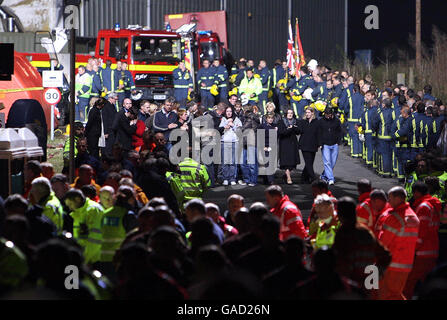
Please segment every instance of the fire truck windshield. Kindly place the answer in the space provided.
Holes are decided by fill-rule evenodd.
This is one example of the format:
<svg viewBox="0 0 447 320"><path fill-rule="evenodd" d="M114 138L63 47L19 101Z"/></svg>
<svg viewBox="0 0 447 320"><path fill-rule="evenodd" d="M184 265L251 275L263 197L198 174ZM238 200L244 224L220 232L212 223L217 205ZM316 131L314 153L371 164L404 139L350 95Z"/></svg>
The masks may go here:
<svg viewBox="0 0 447 320"><path fill-rule="evenodd" d="M215 58L220 59L219 50L218 44L215 42L202 42L201 44L200 42L201 48L200 60L203 61L204 59L208 59L212 62Z"/></svg>
<svg viewBox="0 0 447 320"><path fill-rule="evenodd" d="M140 37L133 37L133 59L136 61L161 61L159 60L177 62L182 59L181 50L181 44L180 39L171 38L155 37L151 37L144 36Z"/></svg>

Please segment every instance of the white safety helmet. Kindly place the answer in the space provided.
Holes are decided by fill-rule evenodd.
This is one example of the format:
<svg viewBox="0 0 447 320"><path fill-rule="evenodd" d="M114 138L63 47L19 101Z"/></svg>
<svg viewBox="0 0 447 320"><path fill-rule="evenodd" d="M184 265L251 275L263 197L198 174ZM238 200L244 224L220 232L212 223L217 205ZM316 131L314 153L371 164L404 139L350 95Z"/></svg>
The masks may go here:
<svg viewBox="0 0 447 320"><path fill-rule="evenodd" d="M244 94L241 95L241 100L242 106L244 106L248 104L249 100L249 99L248 95L244 93Z"/></svg>
<svg viewBox="0 0 447 320"><path fill-rule="evenodd" d="M140 90L138 90L135 94L131 94L131 99L136 101L141 99L143 96L143 92Z"/></svg>
<svg viewBox="0 0 447 320"><path fill-rule="evenodd" d="M307 65L310 71L315 71L318 65L318 62L314 59L313 59L309 61Z"/></svg>
<svg viewBox="0 0 447 320"><path fill-rule="evenodd" d="M308 100L312 100L312 95L313 89L311 88L309 88L305 90L303 94L303 97Z"/></svg>

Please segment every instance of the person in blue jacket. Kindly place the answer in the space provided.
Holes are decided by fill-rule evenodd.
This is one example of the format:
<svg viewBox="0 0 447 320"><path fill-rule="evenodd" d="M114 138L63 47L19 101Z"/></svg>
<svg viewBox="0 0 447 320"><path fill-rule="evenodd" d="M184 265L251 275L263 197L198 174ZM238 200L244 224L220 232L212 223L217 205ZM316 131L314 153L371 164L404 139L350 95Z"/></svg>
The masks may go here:
<svg viewBox="0 0 447 320"><path fill-rule="evenodd" d="M210 67L210 61L207 59L203 59L203 67L198 71L197 76L197 82L200 89L201 103L205 108L210 109L214 106L214 98L210 91L212 85L215 84L215 75Z"/></svg>
<svg viewBox="0 0 447 320"><path fill-rule="evenodd" d="M359 139L359 134L356 127L360 122L362 114L364 110L364 96L360 93L360 89L359 85L354 85L354 93L352 97L352 102L353 106L345 116L347 117L348 125L348 131L350 138L351 144L350 142L351 148L351 157L356 158L362 158L363 154L363 147L361 142Z"/></svg>
<svg viewBox="0 0 447 320"><path fill-rule="evenodd" d="M228 99L228 72L225 66L221 65L219 59L214 59L213 64L215 75L215 82L218 86L219 96L216 102L216 104L219 102L226 102Z"/></svg>
<svg viewBox="0 0 447 320"><path fill-rule="evenodd" d="M265 60L260 60L258 67L255 72L259 77L261 81L263 89L262 93L259 97L259 105L258 107L261 112L262 116L263 115L267 112L266 111L265 107L268 100L268 94L270 87L271 74L269 68L268 70L267 64Z"/></svg>
<svg viewBox="0 0 447 320"><path fill-rule="evenodd" d="M180 107L185 108L187 102L188 94L193 88L193 81L190 72L186 68L185 64L182 60L176 69L173 70L174 90L174 96L176 101L180 103Z"/></svg>

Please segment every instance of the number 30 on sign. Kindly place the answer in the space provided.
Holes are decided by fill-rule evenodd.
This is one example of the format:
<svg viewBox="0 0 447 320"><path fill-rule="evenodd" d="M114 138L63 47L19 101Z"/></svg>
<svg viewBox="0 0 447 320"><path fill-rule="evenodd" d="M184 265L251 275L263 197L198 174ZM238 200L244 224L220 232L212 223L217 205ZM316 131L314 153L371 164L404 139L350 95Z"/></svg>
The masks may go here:
<svg viewBox="0 0 447 320"><path fill-rule="evenodd" d="M48 88L44 90L44 98L47 103L51 105L56 105L61 99L61 93L59 89L55 88Z"/></svg>

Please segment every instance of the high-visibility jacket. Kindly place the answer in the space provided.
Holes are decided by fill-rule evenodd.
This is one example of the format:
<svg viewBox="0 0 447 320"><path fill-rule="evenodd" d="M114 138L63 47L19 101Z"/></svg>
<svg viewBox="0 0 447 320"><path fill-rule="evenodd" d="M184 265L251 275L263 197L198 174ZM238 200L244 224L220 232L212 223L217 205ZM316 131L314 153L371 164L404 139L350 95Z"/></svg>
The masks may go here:
<svg viewBox="0 0 447 320"><path fill-rule="evenodd" d="M63 158L64 160L68 160L69 159L70 147L70 138L67 138L64 145ZM80 137L74 136L74 158L76 158L78 150L77 149L77 143Z"/></svg>
<svg viewBox="0 0 447 320"><path fill-rule="evenodd" d="M62 206L59 200L54 193L55 192L51 192L49 196L42 202L42 207L43 209L42 214L48 217L55 225L57 229L58 234L62 233L63 225L63 214L64 214Z"/></svg>
<svg viewBox="0 0 447 320"><path fill-rule="evenodd" d="M102 234L101 229L103 210L99 204L87 198L83 206L70 213L70 215L73 219L73 236L84 249L84 257L86 263L93 263L99 261L101 257Z"/></svg>
<svg viewBox="0 0 447 320"><path fill-rule="evenodd" d="M167 172L166 175L167 180L176 198L180 208L184 202L184 200L185 192L183 188L181 179L181 175L171 172Z"/></svg>
<svg viewBox="0 0 447 320"><path fill-rule="evenodd" d="M374 226L376 221L376 217L371 206L370 192L368 192L360 195L357 207L356 206L357 221L365 226L372 231L374 230Z"/></svg>
<svg viewBox="0 0 447 320"><path fill-rule="evenodd" d="M429 195L424 195L414 201L412 207L420 220L419 231L416 247L416 256L427 258L431 257L434 258L438 257L439 253L439 244L438 231L440 223L440 214L442 206L439 200Z"/></svg>
<svg viewBox="0 0 447 320"><path fill-rule="evenodd" d="M179 168L181 172L181 185L184 191L184 202L197 198L202 198L203 193L211 186L211 182L209 178L208 173L205 166L200 164L194 160L190 158L186 158L179 164Z"/></svg>
<svg viewBox="0 0 447 320"><path fill-rule="evenodd" d="M78 97L86 98L90 98L91 91L92 87L92 77L89 73L85 72L85 73L81 75L77 74L76 76L75 83L75 89L78 94Z"/></svg>
<svg viewBox="0 0 447 320"><path fill-rule="evenodd" d="M407 176L405 182L405 186L404 186L407 193L407 200L409 200L411 199L413 195L412 190L412 186L419 180L423 180L429 175L425 174L418 176L416 172L413 171L413 172L408 175Z"/></svg>
<svg viewBox="0 0 447 320"><path fill-rule="evenodd" d="M440 187L438 191L431 196L433 196L440 200L441 203L445 203L447 199L447 188L446 190L447 184L446 186L447 178L447 172L432 172L431 176L434 176L438 178L439 180L439 185Z"/></svg>
<svg viewBox="0 0 447 320"><path fill-rule="evenodd" d="M193 88L193 83L192 78L189 71L186 68L184 72L179 68L177 68L173 70L173 78L174 88L177 89L182 89L186 90L190 88Z"/></svg>
<svg viewBox="0 0 447 320"><path fill-rule="evenodd" d="M102 219L102 223L101 228L102 236L101 257L100 261L107 262L111 262L116 252L120 247L122 243L126 237L126 231L123 222L124 218L128 212L128 209L118 206L114 206L104 211Z"/></svg>
<svg viewBox="0 0 447 320"><path fill-rule="evenodd" d="M241 81L238 91L240 95L244 94L244 93L248 96L250 100L258 102L259 98L258 96L263 93L263 89L262 84L259 78L253 76L251 79L245 78ZM251 97L252 94L254 94L254 97Z"/></svg>
<svg viewBox="0 0 447 320"><path fill-rule="evenodd" d="M280 234L279 236L280 240L287 240L291 236L297 236L302 239L307 238L307 233L302 220L302 215L298 207L294 203L290 201L288 196L286 194L279 202L276 207L271 209L271 213L277 217L280 221Z"/></svg>
<svg viewBox="0 0 447 320"><path fill-rule="evenodd" d="M310 237L313 238L315 237L318 227L318 217L315 208L315 204L313 204L312 207L307 223L308 227L307 229ZM335 209L336 209L337 205L337 200L332 193L328 190L327 194L333 204Z"/></svg>
<svg viewBox="0 0 447 320"><path fill-rule="evenodd" d="M13 288L19 286L28 274L29 269L27 259L20 249L10 241L4 238L0 238L0 286L4 288Z"/></svg>
<svg viewBox="0 0 447 320"><path fill-rule="evenodd" d="M311 240L311 242L315 250L319 249L325 246L331 248L334 243L336 234L340 226L337 215L334 215L331 219L329 223L319 220L317 221L318 227L316 233L315 238Z"/></svg>
<svg viewBox="0 0 447 320"><path fill-rule="evenodd" d="M419 225L420 223L418 218L408 203L405 203L396 208L392 208L383 214L384 218L380 220L382 224L378 237L378 238L392 254L392 261L388 268L389 271L406 272L410 272L413 266L417 239L418 239Z"/></svg>

